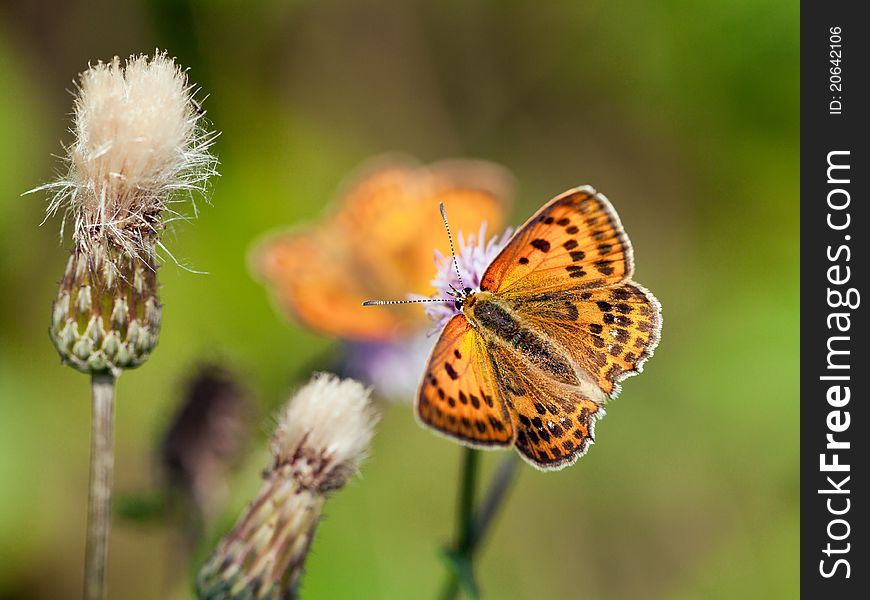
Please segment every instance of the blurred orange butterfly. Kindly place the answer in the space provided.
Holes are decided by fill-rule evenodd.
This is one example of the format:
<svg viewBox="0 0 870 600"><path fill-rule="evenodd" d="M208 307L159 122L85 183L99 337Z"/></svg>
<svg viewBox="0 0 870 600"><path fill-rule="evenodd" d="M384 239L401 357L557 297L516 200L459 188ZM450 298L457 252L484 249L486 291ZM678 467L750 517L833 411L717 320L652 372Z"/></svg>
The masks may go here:
<svg viewBox="0 0 870 600"><path fill-rule="evenodd" d="M483 273L479 291L464 287L449 292L461 313L450 318L432 352L418 391L416 410L420 422L473 447L502 447L514 445L522 457L540 470L555 470L571 464L586 451L593 440L595 420L604 414L603 404L618 394L620 380L637 373L658 344L662 320L660 304L650 292L631 280L634 268L633 249L610 202L589 186L566 191L546 204L520 228Z"/></svg>
<svg viewBox="0 0 870 600"><path fill-rule="evenodd" d="M434 248L446 252L448 248L440 227L433 227L430 212L436 198L450 203L451 216L458 229L475 232L485 220L491 227L501 227L506 206L512 191L512 178L499 166L488 162L461 160L444 161L425 167L405 158L388 157L373 161L343 192L334 211L320 225L272 235L254 249L252 269L271 289L281 308L315 331L349 340L366 341L387 341L404 337L426 325L420 311L397 305L382 311L368 311L361 308L362 301L377 294L397 295L427 286L430 280Z"/></svg>

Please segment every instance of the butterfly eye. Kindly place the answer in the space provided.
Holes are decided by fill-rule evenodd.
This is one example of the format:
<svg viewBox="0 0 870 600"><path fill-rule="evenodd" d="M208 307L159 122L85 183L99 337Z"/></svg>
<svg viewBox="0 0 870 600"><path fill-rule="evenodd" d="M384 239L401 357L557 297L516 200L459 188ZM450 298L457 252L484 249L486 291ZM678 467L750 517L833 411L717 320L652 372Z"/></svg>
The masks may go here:
<svg viewBox="0 0 870 600"><path fill-rule="evenodd" d="M468 295L469 294L473 291L472 288L468 287L465 287L463 290L464 294Z"/></svg>
<svg viewBox="0 0 870 600"><path fill-rule="evenodd" d="M463 300L459 298L457 298L454 302L455 307L457 310L461 310L463 305Z"/></svg>

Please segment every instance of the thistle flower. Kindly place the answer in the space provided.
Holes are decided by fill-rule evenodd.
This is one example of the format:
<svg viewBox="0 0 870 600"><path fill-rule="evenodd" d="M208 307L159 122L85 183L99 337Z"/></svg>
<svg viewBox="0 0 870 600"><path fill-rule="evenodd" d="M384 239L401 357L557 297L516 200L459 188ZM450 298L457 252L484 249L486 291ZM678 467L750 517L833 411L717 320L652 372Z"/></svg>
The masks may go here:
<svg viewBox="0 0 870 600"><path fill-rule="evenodd" d="M436 339L434 334L439 333L450 317L459 312L452 302L425 304L425 312L435 324L429 331L390 342L346 342L341 358L344 373L373 385L375 389L389 398L413 398L419 382L419 374L423 369ZM478 289L484 271L513 235L511 229L486 241L487 222L483 222L477 233L469 234L466 239L460 231L457 237L457 262L465 284ZM431 284L435 289L434 298L448 298L452 287L458 289L463 287L458 278L452 257L435 250L433 255L437 273ZM425 295L409 294L408 299L427 299Z"/></svg>
<svg viewBox="0 0 870 600"><path fill-rule="evenodd" d="M233 530L224 537L199 573L197 586L200 599L219 600L254 599L258 600L295 598L304 564L318 524L323 505L330 493L342 487L356 471L369 446L377 419L371 405L369 389L351 379L342 380L331 374L319 373L296 393L281 414L271 444L274 461L270 469L264 473L264 482L255 499L239 519Z"/></svg>
<svg viewBox="0 0 870 600"><path fill-rule="evenodd" d="M446 256L436 249L435 254L436 277L430 282L437 292L431 297L442 298L449 298L451 290L462 289L463 285L479 290L481 280L485 271L512 237L513 229L509 228L502 233L487 240L486 233L487 225L484 221L476 236L473 232L465 239L460 231L457 237L456 266L452 256ZM436 323L435 330L440 331L450 318L460 312L453 303L432 303L425 305L425 310L430 319ZM457 275L457 267L462 276L462 283ZM412 299L426 297L413 295Z"/></svg>
<svg viewBox="0 0 870 600"><path fill-rule="evenodd" d="M63 178L39 188L55 192L47 210L49 217L60 211L73 226L73 248L54 304L50 335L64 362L85 373L109 372L116 376L121 370L144 363L156 343L161 322L156 276L158 239L168 221L182 217L175 204L204 191L208 177L214 173L215 160L208 150L216 136L202 127L202 111L193 100L194 89L188 84L186 74L166 54L158 53L151 57L133 56L122 66L119 59L93 66L81 75L74 111L74 141L68 149L68 172Z"/></svg>
<svg viewBox="0 0 870 600"><path fill-rule="evenodd" d="M419 382L419 373L423 370L436 338L424 332L389 342L369 342L347 341L342 345L336 362L341 365L342 374L362 381L373 386L377 393L388 399L403 401L412 401Z"/></svg>
<svg viewBox="0 0 870 600"><path fill-rule="evenodd" d="M73 222L73 248L54 303L49 334L63 362L91 376L92 398L92 429L84 596L89 600L104 598L110 524L113 463L114 380L123 369L142 365L158 341L161 315L156 274L159 237L168 221L181 216L172 206L195 191L203 191L216 162L208 150L216 135L201 128L202 111L193 100L194 90L188 85L185 73L165 54L157 53L153 57L131 56L122 68L119 58L92 66L81 75L74 107L73 143L68 149L68 173L56 181L36 189L53 191L46 218L62 210L65 222Z"/></svg>

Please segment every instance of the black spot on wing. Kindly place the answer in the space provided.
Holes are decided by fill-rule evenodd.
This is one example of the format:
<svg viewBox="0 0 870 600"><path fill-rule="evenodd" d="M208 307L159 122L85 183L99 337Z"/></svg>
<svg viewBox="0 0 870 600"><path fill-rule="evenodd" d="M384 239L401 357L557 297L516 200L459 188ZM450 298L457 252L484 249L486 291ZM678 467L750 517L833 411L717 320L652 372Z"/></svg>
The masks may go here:
<svg viewBox="0 0 870 600"><path fill-rule="evenodd" d="M619 287L612 290L611 295L612 299L619 301L629 300L631 293L627 289L623 287Z"/></svg>
<svg viewBox="0 0 870 600"><path fill-rule="evenodd" d="M458 374L450 363L445 362L444 366L445 370L450 378L453 380L457 380L459 376Z"/></svg>
<svg viewBox="0 0 870 600"><path fill-rule="evenodd" d="M549 241L544 239L539 238L532 241L530 245L539 250L543 252L549 252L551 245Z"/></svg>
<svg viewBox="0 0 870 600"><path fill-rule="evenodd" d="M565 302L565 315L569 321L576 321L579 317L579 311L576 305L570 302Z"/></svg>
<svg viewBox="0 0 870 600"><path fill-rule="evenodd" d="M594 263L595 268L602 274L607 276L612 275L614 271L614 267L612 265L613 261L609 260L599 260Z"/></svg>

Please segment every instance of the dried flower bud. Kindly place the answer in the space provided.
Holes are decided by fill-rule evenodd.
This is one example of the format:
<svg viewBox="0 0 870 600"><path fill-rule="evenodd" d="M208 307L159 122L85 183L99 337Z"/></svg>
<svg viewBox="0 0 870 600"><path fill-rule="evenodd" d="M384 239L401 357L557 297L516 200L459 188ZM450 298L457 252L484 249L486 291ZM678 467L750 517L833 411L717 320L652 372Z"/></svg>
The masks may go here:
<svg viewBox="0 0 870 600"><path fill-rule="evenodd" d="M272 442L274 465L264 475L265 480L257 496L230 533L225 536L199 573L198 588L200 599L230 600L241 599L272 600L295 598L304 563L318 524L322 508L328 493L343 486L356 471L369 446L377 418L371 406L370 391L354 380L341 380L331 374L318 374L298 392L281 415Z"/></svg>
<svg viewBox="0 0 870 600"><path fill-rule="evenodd" d="M169 215L178 217L179 213L170 206L205 188L208 177L214 173L215 160L208 150L216 136L201 127L202 111L195 105L185 72L164 54L131 57L122 68L118 57L108 64L100 63L83 72L75 102L74 142L69 148L69 170L65 177L39 188L55 192L48 209L49 217L60 210L73 224L74 248L56 300L50 333L63 361L87 373L107 371L117 374L121 369L135 367L145 361L158 340L160 317L156 275L159 238Z"/></svg>
<svg viewBox="0 0 870 600"><path fill-rule="evenodd" d="M217 513L226 494L225 476L232 465L237 462L248 440L253 409L250 402L248 390L240 383L233 373L217 365L207 364L200 367L188 383L184 398L167 430L161 448L161 461L169 486L198 514L188 515L195 523L203 519L207 522Z"/></svg>

